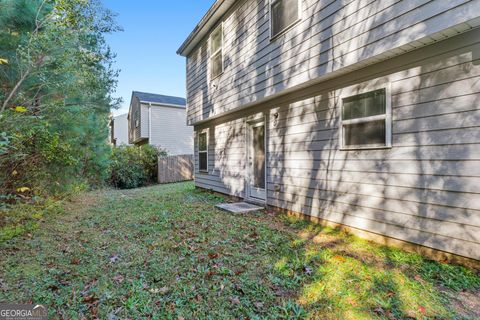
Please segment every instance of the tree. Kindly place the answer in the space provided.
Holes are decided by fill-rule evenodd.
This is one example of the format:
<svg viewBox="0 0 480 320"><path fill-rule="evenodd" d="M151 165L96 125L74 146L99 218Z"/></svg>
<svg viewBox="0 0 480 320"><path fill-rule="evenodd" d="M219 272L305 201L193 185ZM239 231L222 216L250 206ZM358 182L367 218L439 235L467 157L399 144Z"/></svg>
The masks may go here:
<svg viewBox="0 0 480 320"><path fill-rule="evenodd" d="M0 195L23 195L17 191L22 187L39 194L48 194L66 191L79 184L99 184L106 178L109 155L107 121L110 110L118 105L119 100L112 97L118 73L112 66L115 57L105 42L104 34L120 30L114 21L115 15L103 7L98 0L0 0Z"/></svg>

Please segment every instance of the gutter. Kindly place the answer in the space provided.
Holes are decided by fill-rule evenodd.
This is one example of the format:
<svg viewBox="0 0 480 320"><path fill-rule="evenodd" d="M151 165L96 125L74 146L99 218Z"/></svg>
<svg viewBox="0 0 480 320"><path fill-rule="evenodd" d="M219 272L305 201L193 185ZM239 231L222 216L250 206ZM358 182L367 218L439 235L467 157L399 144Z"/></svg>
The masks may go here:
<svg viewBox="0 0 480 320"><path fill-rule="evenodd" d="M174 104L162 103L158 103L147 101L140 101L141 104L146 104L151 106L153 105L160 106L173 107L182 108L186 108L186 105Z"/></svg>
<svg viewBox="0 0 480 320"><path fill-rule="evenodd" d="M148 111L149 117L149 122L148 120L149 130L148 135L149 143L151 143L151 139L152 127L151 128L152 120L151 111L152 105L153 104L149 103L149 109L148 107L149 113Z"/></svg>

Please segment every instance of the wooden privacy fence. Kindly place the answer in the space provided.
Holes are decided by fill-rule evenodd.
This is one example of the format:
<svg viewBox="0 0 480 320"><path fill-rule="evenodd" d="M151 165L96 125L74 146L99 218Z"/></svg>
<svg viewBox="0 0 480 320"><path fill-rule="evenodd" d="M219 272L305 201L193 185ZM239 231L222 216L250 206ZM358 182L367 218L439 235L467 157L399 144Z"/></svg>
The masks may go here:
<svg viewBox="0 0 480 320"><path fill-rule="evenodd" d="M193 159L193 155L178 155L176 156L159 157L158 164L158 182L162 184L165 183L170 183L191 180L193 179L193 170L194 166Z"/></svg>

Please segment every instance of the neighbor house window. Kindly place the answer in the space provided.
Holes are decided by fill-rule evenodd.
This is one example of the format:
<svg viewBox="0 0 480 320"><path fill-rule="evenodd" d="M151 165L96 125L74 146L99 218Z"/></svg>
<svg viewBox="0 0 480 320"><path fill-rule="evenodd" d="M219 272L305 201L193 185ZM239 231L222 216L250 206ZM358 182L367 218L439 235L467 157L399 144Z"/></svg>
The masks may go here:
<svg viewBox="0 0 480 320"><path fill-rule="evenodd" d="M208 140L207 131L204 131L198 134L198 151L199 171L206 172L208 172Z"/></svg>
<svg viewBox="0 0 480 320"><path fill-rule="evenodd" d="M271 37L273 38L277 36L283 32L291 26L300 19L300 0L272 0L270 9L271 15Z"/></svg>
<svg viewBox="0 0 480 320"><path fill-rule="evenodd" d="M368 92L345 98L342 101L342 122L341 126L342 136L342 148L348 148L390 147L391 141L391 121L389 99L389 94L386 88Z"/></svg>
<svg viewBox="0 0 480 320"><path fill-rule="evenodd" d="M136 109L135 112L134 121L135 119L135 126L136 128L139 127L140 123L140 114L139 109Z"/></svg>
<svg viewBox="0 0 480 320"><path fill-rule="evenodd" d="M210 36L210 75L211 79L218 77L223 71L224 67L223 62L223 24L220 24L212 33Z"/></svg>

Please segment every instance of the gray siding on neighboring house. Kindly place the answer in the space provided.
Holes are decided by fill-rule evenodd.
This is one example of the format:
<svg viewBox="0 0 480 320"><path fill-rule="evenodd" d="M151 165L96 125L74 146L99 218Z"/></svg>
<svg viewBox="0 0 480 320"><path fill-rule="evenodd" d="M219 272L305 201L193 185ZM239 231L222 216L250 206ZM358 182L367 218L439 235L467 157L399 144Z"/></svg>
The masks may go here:
<svg viewBox="0 0 480 320"><path fill-rule="evenodd" d="M185 98L176 97L133 91L129 113L129 121L130 143L139 145L147 143L154 146L161 148L167 151L169 155L184 155L193 153L193 127L187 126L186 119ZM138 116L138 127L135 125L136 121L136 116ZM142 99L149 99L153 101L145 101ZM177 106L176 102L182 104Z"/></svg>
<svg viewBox="0 0 480 320"><path fill-rule="evenodd" d="M172 155L182 155L193 154L193 128L186 125L186 111L184 107L180 107L158 106L152 105L151 114L151 122L152 124L151 135L149 139L149 143L162 148Z"/></svg>
<svg viewBox="0 0 480 320"><path fill-rule="evenodd" d="M129 142L132 144L136 143L141 140L144 136L142 136L142 132L141 130L142 126L140 125L142 120L143 112L140 111L138 114L140 118L139 120L140 122L138 126L136 126L136 121L137 111L141 108L139 100L137 98L133 97L131 103L129 114Z"/></svg>
<svg viewBox="0 0 480 320"><path fill-rule="evenodd" d="M267 119L267 204L291 210L371 232L480 260L480 30L476 29L449 39L333 79L328 82L309 87L249 109L225 116L196 126L196 133L209 129L209 174L196 173L196 186L243 197L245 185L245 116L263 112ZM344 93L389 84L392 89L392 149L346 151L339 148L339 102ZM431 1L438 5L442 3L472 5L478 1ZM313 7L323 8L324 1L317 1L318 5ZM198 170L198 154L195 152L196 166ZM397 1L398 5L406 2Z"/></svg>
<svg viewBox="0 0 480 320"><path fill-rule="evenodd" d="M187 59L188 118L191 124L219 114L306 84L311 84L379 61L454 35L479 25L480 0L413 0L409 1L393 0L302 0L303 19L286 33L273 41L270 41L268 0L241 0L236 3L223 18L225 39L224 50L225 72L209 84L208 73L208 34Z"/></svg>
<svg viewBox="0 0 480 320"><path fill-rule="evenodd" d="M140 127L141 137L144 138L150 138L149 135L150 130L149 125L150 125L149 118L149 109L148 111L149 106L143 103L140 103L141 109L141 116Z"/></svg>
<svg viewBox="0 0 480 320"><path fill-rule="evenodd" d="M120 115L113 118L113 137L115 140L115 145L118 146L123 145L127 145L129 144L128 133L128 114L122 114L124 115Z"/></svg>

